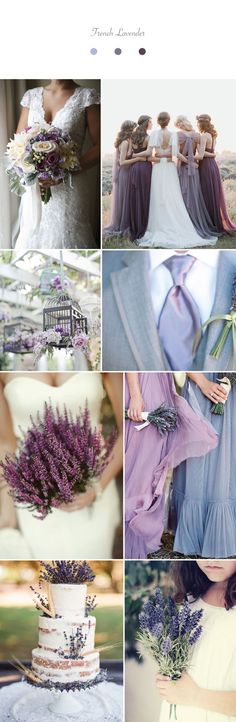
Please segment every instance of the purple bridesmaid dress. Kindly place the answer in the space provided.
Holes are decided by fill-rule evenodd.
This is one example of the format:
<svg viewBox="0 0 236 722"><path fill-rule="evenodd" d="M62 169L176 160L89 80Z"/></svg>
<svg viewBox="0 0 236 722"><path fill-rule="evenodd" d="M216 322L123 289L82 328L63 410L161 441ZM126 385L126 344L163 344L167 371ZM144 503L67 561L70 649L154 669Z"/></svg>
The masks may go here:
<svg viewBox="0 0 236 722"><path fill-rule="evenodd" d="M106 226L103 230L105 236L114 235L118 235L125 231L128 232L128 222L126 205L127 189L131 165L124 165L120 166L120 150L119 148L115 151L113 163L112 180L113 181L112 192L111 220L109 226Z"/></svg>
<svg viewBox="0 0 236 722"><path fill-rule="evenodd" d="M122 229L126 231L128 228L129 236L132 241L143 236L147 228L149 211L150 193L152 166L151 162L138 161L131 165L127 184L124 211L124 215L122 221ZM144 148L139 148L138 152L146 151L146 147Z"/></svg>
<svg viewBox="0 0 236 722"><path fill-rule="evenodd" d="M176 430L162 437L154 426L150 425L142 430L136 430L134 422L126 421L125 438L125 473L126 539L125 558L146 558L148 553L159 549L163 528L164 498L163 489L168 470L175 467L188 457L205 455L217 445L217 436L212 427L201 414L195 413L187 402L176 391L172 373L139 373L140 390L145 404L145 411L153 410L163 403L173 406L177 409L179 422ZM129 389L126 381L126 409L129 405Z"/></svg>
<svg viewBox="0 0 236 722"><path fill-rule="evenodd" d="M205 157L199 162L199 173L202 193L204 198L205 204L213 224L216 228L218 233L224 233L231 234L236 232L236 226L233 224L228 215L225 201L223 187L218 166L215 158ZM213 144L210 152L214 153L214 148Z"/></svg>
<svg viewBox="0 0 236 722"><path fill-rule="evenodd" d="M178 134L178 140L181 152L188 160L188 164L179 161L178 166L178 171L182 195L186 207L193 224L200 236L207 239L213 237L217 240L217 229L210 217L206 207L201 188L200 182L198 165L194 160L194 156L197 145L200 141L200 134L193 131L190 135L181 130Z"/></svg>

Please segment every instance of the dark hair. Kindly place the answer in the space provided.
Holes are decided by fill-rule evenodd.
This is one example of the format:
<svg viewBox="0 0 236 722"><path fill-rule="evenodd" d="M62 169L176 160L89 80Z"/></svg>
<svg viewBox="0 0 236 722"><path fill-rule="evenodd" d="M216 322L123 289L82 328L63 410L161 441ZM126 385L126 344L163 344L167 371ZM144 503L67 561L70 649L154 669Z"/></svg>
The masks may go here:
<svg viewBox="0 0 236 722"><path fill-rule="evenodd" d="M165 112L160 112L157 118L157 121L159 125L160 125L162 129L166 127L169 123L170 119L170 117L169 113Z"/></svg>
<svg viewBox="0 0 236 722"><path fill-rule="evenodd" d="M140 147L142 147L145 140L147 136L147 130L149 122L151 119L151 117L146 115L141 115L138 119L137 127L134 130L132 134L132 142L133 146Z"/></svg>
<svg viewBox="0 0 236 722"><path fill-rule="evenodd" d="M171 563L171 572L176 588L176 594L175 598L177 602L181 602L186 599L188 594L194 597L195 601L205 593L213 584L199 567L196 561L180 561ZM236 572L228 580L225 595L225 608L230 609L236 605Z"/></svg>
<svg viewBox="0 0 236 722"><path fill-rule="evenodd" d="M130 139L132 132L136 126L136 122L128 120L125 120L122 124L119 132L115 141L115 148L118 148L122 141L125 140Z"/></svg>
<svg viewBox="0 0 236 722"><path fill-rule="evenodd" d="M212 138L216 138L218 134L214 126L211 121L211 117L207 114L203 114L196 116L196 117L201 131L205 132L209 132L211 134Z"/></svg>

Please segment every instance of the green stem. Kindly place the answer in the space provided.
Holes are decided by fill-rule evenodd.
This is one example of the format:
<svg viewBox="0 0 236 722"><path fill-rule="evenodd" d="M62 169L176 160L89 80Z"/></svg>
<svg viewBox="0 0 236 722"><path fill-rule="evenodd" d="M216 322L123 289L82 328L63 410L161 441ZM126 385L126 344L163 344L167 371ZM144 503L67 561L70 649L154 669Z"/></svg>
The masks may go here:
<svg viewBox="0 0 236 722"><path fill-rule="evenodd" d="M232 327L232 321L230 320L225 323L223 328L216 342L210 352L210 354L213 358L218 359L220 355L225 343L228 336L229 332Z"/></svg>

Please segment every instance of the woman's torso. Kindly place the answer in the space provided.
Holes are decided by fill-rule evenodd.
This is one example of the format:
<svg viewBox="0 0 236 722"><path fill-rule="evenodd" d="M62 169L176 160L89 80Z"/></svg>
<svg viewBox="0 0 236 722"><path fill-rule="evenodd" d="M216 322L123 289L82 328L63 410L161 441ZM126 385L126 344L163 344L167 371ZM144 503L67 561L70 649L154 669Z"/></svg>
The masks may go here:
<svg viewBox="0 0 236 722"><path fill-rule="evenodd" d="M86 403L88 404L92 425L98 425L100 418L101 403L105 393L103 387L101 373L96 373L89 375L85 372L80 372L72 375L65 379L65 376L60 374L59 385L51 385L49 377L43 374L44 379L39 379L33 374L17 374L6 383L4 387L4 395L7 401L9 408L15 435L18 440L31 424L31 417L35 420L38 412L42 415L44 408L45 402L50 403L54 409L58 407L62 412L65 405L74 417L80 413L80 409L84 409Z"/></svg>
<svg viewBox="0 0 236 722"><path fill-rule="evenodd" d="M86 108L89 103L88 100L94 93L94 103L97 102L96 92L88 88L81 87L77 87L72 95L66 101L63 107L56 111L53 120L51 124L69 133L71 137L81 149L84 141L86 129ZM43 101L44 87L38 87L28 91L30 100L28 120L28 126L32 125L36 123L46 123Z"/></svg>

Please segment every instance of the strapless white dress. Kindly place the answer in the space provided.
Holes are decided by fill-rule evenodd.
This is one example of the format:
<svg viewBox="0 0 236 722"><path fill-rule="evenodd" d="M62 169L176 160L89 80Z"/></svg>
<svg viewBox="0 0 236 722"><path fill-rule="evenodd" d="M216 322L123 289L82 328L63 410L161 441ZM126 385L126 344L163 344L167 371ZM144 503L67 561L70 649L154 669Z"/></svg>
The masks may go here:
<svg viewBox="0 0 236 722"><path fill-rule="evenodd" d="M0 559L13 559L25 558L42 559L75 558L102 559L111 558L115 531L120 519L119 496L114 479L105 488L101 498L91 506L78 511L66 512L56 508L43 520L36 519L28 508L17 508L18 530L4 529L0 531ZM50 402L53 408L57 407L62 411L65 406L75 417L87 401L93 427L100 423L101 403L105 393L103 388L101 374L81 372L72 376L59 387L53 387L37 379L26 376L15 377L6 384L4 392L10 410L15 436L19 441L30 424L30 417L35 418L38 411L43 412L45 402Z"/></svg>

